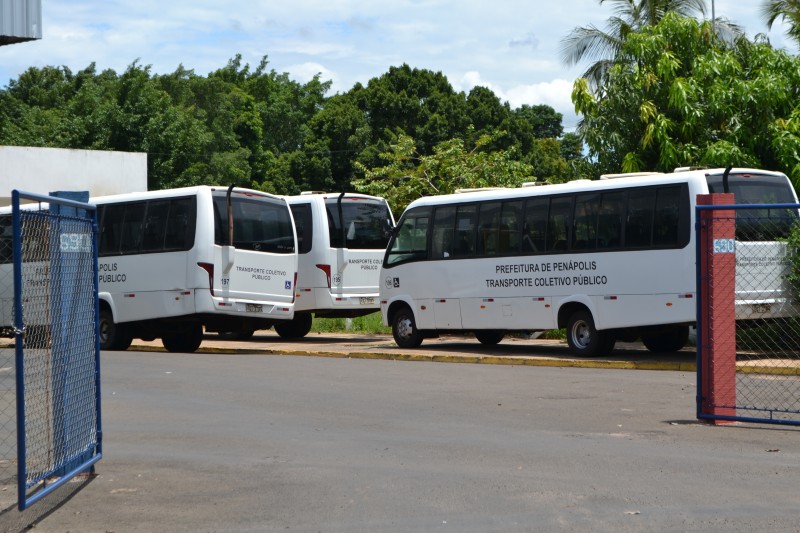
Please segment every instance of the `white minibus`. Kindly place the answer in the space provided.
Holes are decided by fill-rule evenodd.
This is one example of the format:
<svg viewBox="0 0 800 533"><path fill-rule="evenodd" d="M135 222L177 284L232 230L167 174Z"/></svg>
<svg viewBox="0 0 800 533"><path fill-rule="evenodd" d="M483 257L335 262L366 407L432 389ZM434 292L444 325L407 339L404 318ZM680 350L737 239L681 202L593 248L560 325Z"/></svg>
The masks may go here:
<svg viewBox="0 0 800 533"><path fill-rule="evenodd" d="M380 268L394 221L386 199L362 194L306 192L300 195L287 197L297 229L298 243L298 278L295 294L295 319L275 324L276 333L285 338L301 338L309 332L312 324L312 315L327 318L353 318L378 311Z"/></svg>
<svg viewBox="0 0 800 533"><path fill-rule="evenodd" d="M193 352L200 346L204 332L228 332L243 335L293 318L294 287L297 273L296 235L289 207L283 198L258 191L229 187L198 186L194 187L91 198L90 202L98 206L98 227L100 341L102 349L126 349L134 337L149 340L161 337L165 349L172 352Z"/></svg>
<svg viewBox="0 0 800 533"><path fill-rule="evenodd" d="M695 208L697 194L733 192L737 204L797 204L797 196L785 174L755 169L727 169L678 171L668 174L611 175L599 180L580 180L564 184L482 191L423 198L411 203L402 216L388 246L381 275L381 308L384 324L391 325L396 343L402 347L416 347L427 337L443 332L473 332L482 344L499 343L508 331L540 331L565 328L568 343L574 354L589 356L610 352L617 340L641 339L651 351L675 351L686 345L690 326L696 321ZM763 275L745 285L737 278L736 297L737 319L764 319L797 315L787 284L786 236L797 218L797 209L737 210L736 262L765 264Z"/></svg>

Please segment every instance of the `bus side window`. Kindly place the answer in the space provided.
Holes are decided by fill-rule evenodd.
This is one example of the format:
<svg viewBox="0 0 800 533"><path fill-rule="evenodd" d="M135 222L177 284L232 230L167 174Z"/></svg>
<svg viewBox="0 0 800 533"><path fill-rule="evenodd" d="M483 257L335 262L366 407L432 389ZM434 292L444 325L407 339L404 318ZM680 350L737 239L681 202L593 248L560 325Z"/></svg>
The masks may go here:
<svg viewBox="0 0 800 533"><path fill-rule="evenodd" d="M572 207L572 196L567 197L552 198L548 221L547 251L563 251L567 250L567 243L571 233Z"/></svg>
<svg viewBox="0 0 800 533"><path fill-rule="evenodd" d="M295 224L298 244L298 253L305 254L311 251L312 245L312 234L313 228L311 203L303 203L301 204L294 204L290 205Z"/></svg>
<svg viewBox="0 0 800 533"><path fill-rule="evenodd" d="M500 210L501 206L500 202L488 202L480 205L479 214L479 224L478 255L483 255L490 256L497 255L499 250L499 240Z"/></svg>
<svg viewBox="0 0 800 533"><path fill-rule="evenodd" d="M597 245L598 249L612 249L621 247L622 238L623 216L625 203L626 191L603 193L598 217L597 236Z"/></svg>
<svg viewBox="0 0 800 533"><path fill-rule="evenodd" d="M549 198L532 198L527 201L525 208L525 220L523 232L522 245L523 252L528 253L544 252L546 248L547 225L549 206Z"/></svg>
<svg viewBox="0 0 800 533"><path fill-rule="evenodd" d="M503 203L502 207L499 237L499 254L515 254L519 252L521 239L521 216L523 201L510 201Z"/></svg>
<svg viewBox="0 0 800 533"><path fill-rule="evenodd" d="M13 239L12 216L0 216L0 264L11 263L13 256L13 250L12 245Z"/></svg>
<svg viewBox="0 0 800 533"><path fill-rule="evenodd" d="M164 244L164 250L190 250L194 245L195 207L195 198L171 199Z"/></svg>
<svg viewBox="0 0 800 533"><path fill-rule="evenodd" d="M655 188L632 189L629 194L628 206L625 230L625 241L624 246L627 248L641 248L651 246L652 239L653 216L655 201Z"/></svg>
<svg viewBox="0 0 800 533"><path fill-rule="evenodd" d="M459 205L456 217L456 232L454 250L454 257L468 257L475 254L475 247L476 241L475 236L477 205Z"/></svg>
<svg viewBox="0 0 800 533"><path fill-rule="evenodd" d="M432 247L432 259L438 259L451 257L453 253L453 239L456 209L455 205L437 208L434 215Z"/></svg>
<svg viewBox="0 0 800 533"><path fill-rule="evenodd" d="M124 218L122 228L120 252L124 254L129 253L136 253L140 250L143 233L143 229L146 206L146 202L138 202L125 205L124 211Z"/></svg>
<svg viewBox="0 0 800 533"><path fill-rule="evenodd" d="M680 186L658 187L655 206L653 246L676 246L678 243L678 235L680 208L681 191Z"/></svg>
<svg viewBox="0 0 800 533"><path fill-rule="evenodd" d="M147 204L146 218L144 224L144 231L142 243L142 251L162 251L164 246L164 241L167 225L167 219L169 211L170 200L160 200L158 201L152 201Z"/></svg>
<svg viewBox="0 0 800 533"><path fill-rule="evenodd" d="M590 193L586 194L577 194L575 202L575 210L571 249L576 250L592 250L596 248L597 235L596 234L598 209L600 201L600 194L596 193Z"/></svg>

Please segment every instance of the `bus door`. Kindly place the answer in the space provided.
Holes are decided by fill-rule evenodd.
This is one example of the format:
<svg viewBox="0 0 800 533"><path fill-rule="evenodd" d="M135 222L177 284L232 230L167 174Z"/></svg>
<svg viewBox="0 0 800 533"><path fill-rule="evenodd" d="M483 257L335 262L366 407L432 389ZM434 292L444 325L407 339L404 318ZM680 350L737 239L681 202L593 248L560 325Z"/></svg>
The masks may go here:
<svg viewBox="0 0 800 533"><path fill-rule="evenodd" d="M297 269L297 255L295 251L295 233L287 204L281 199L232 192L230 200L231 225L228 220L228 207L226 194L214 194L215 228L215 242L219 245L215 254L215 271L220 272L215 277L216 295L243 301L242 305L248 305L246 301L251 301L251 307L239 311L254 312L269 312L265 309L258 309L260 302L267 301L290 304L293 300L295 276ZM232 231L233 247L229 246Z"/></svg>
<svg viewBox="0 0 800 533"><path fill-rule="evenodd" d="M391 213L385 201L377 199L342 195L325 199L328 222L330 244L333 249L334 262L331 266L331 292L342 297L354 297L367 300L359 302L366 305L376 305L381 264L392 223Z"/></svg>

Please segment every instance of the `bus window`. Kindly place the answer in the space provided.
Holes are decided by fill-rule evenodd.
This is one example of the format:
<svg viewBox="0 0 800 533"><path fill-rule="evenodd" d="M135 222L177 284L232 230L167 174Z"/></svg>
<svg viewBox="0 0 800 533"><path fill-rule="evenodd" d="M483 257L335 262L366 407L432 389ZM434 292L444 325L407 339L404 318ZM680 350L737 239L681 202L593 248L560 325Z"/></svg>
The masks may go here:
<svg viewBox="0 0 800 533"><path fill-rule="evenodd" d="M522 248L524 253L532 253L543 252L546 248L547 223L548 219L549 202L549 198L534 198L528 200L525 207L525 218L522 243Z"/></svg>
<svg viewBox="0 0 800 533"><path fill-rule="evenodd" d="M467 257L475 255L476 241L475 235L477 212L477 206L473 204L471 205L459 205L456 217L455 234L455 240L453 254L456 257Z"/></svg>
<svg viewBox="0 0 800 533"><path fill-rule="evenodd" d="M155 251L162 251L167 225L167 219L169 212L169 200L161 200L149 202L144 225L144 233L142 243L142 252Z"/></svg>
<svg viewBox="0 0 800 533"><path fill-rule="evenodd" d="M13 239L12 216L0 216L0 264L10 263L12 261L13 251L12 245Z"/></svg>
<svg viewBox="0 0 800 533"><path fill-rule="evenodd" d="M351 249L385 249L388 241L388 224L392 219L386 202L350 198L344 197L340 203L338 198L328 198L325 202L328 217L331 246L337 248L345 247ZM341 207L344 226L344 238L346 242L342 242L343 236L342 227L340 223L339 207Z"/></svg>
<svg viewBox="0 0 800 533"><path fill-rule="evenodd" d="M655 202L655 188L643 188L630 190L625 231L625 248L637 248L650 247L652 240L653 214Z"/></svg>
<svg viewBox="0 0 800 533"><path fill-rule="evenodd" d="M387 254L386 265L389 266L411 261L422 260L427 257L427 242L429 219L427 212L416 214L411 214L405 217L397 230L396 235Z"/></svg>
<svg viewBox="0 0 800 533"><path fill-rule="evenodd" d="M572 197L556 197L551 200L548 222L547 251L567 251L567 244L570 234L570 230L572 215Z"/></svg>
<svg viewBox="0 0 800 533"><path fill-rule="evenodd" d="M734 203L739 204L791 204L795 202L791 185L784 176L774 176L755 173L742 174L730 173L728 180L728 191L734 194ZM736 239L742 241L763 241L788 236L791 226L797 219L797 211L784 209L743 209L736 211ZM710 193L724 193L721 173L706 177Z"/></svg>
<svg viewBox="0 0 800 533"><path fill-rule="evenodd" d="M438 259L451 257L453 253L453 243L454 227L456 210L455 206L439 207L435 210L432 234L432 246L431 258Z"/></svg>
<svg viewBox="0 0 800 533"><path fill-rule="evenodd" d="M596 248L596 242L597 215L600 201L600 193L576 194L573 231L572 250L591 250Z"/></svg>
<svg viewBox="0 0 800 533"><path fill-rule="evenodd" d="M304 203L300 204L294 204L290 205L296 228L298 244L298 253L303 254L309 253L312 249L313 235L312 208L310 203Z"/></svg>
<svg viewBox="0 0 800 533"><path fill-rule="evenodd" d="M522 201L509 201L503 203L501 213L499 232L499 254L515 254L519 252L521 239L521 235Z"/></svg>
<svg viewBox="0 0 800 533"><path fill-rule="evenodd" d="M196 203L194 198L175 198L170 200L170 205L163 250L166 251L178 251L189 250L194 246L194 242L196 213Z"/></svg>
<svg viewBox="0 0 800 533"><path fill-rule="evenodd" d="M488 202L480 205L479 212L478 255L492 256L498 254L499 250L499 231L501 207L501 202Z"/></svg>
<svg viewBox="0 0 800 533"><path fill-rule="evenodd" d="M614 249L620 247L622 240L623 216L626 196L626 192L610 192L602 195L598 216L597 229L597 249Z"/></svg>
<svg viewBox="0 0 800 533"><path fill-rule="evenodd" d="M294 252L294 233L291 219L285 203L274 200L266 200L262 198L250 198L234 196L230 199L233 213L233 244L235 248L263 252L290 254ZM215 244L222 245L228 242L227 200L225 195L214 195L215 227Z"/></svg>
<svg viewBox="0 0 800 533"><path fill-rule="evenodd" d="M678 246L679 226L680 217L681 189L679 185L674 187L660 187L657 191L654 218L653 247Z"/></svg>
<svg viewBox="0 0 800 533"><path fill-rule="evenodd" d="M123 212L123 217L121 233L120 253L124 254L129 253L136 253L139 251L143 234L143 228L146 205L144 202L138 202L125 205Z"/></svg>

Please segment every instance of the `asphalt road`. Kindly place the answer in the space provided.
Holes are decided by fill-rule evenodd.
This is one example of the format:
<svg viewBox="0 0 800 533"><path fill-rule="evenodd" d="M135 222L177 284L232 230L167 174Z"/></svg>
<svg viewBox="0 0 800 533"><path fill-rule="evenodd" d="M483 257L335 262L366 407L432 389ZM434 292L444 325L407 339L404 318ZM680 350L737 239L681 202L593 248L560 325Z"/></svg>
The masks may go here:
<svg viewBox="0 0 800 533"><path fill-rule="evenodd" d="M17 531L34 524L37 532L204 531L392 532L443 531L797 531L800 515L800 431L793 428L750 425L711 426L695 422L695 376L692 372L458 364L254 354L176 354L128 351L102 354L104 457L97 465L97 477L73 483L21 514L13 506L0 512L0 531Z"/></svg>

